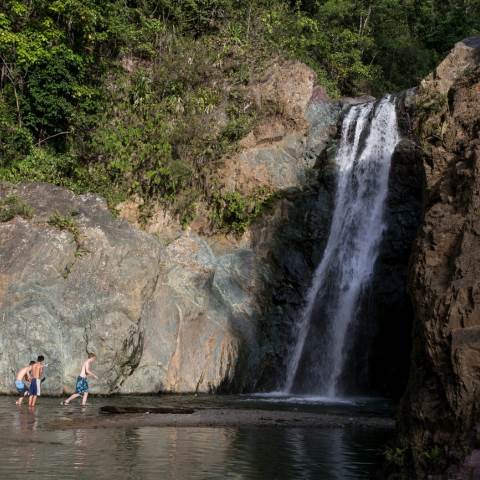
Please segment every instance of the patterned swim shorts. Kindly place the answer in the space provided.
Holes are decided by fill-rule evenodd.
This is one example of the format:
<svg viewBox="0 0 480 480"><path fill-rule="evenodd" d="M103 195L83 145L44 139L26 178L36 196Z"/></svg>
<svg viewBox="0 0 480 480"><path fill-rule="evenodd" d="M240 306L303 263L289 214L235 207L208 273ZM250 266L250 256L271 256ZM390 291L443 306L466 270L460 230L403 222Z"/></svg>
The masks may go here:
<svg viewBox="0 0 480 480"><path fill-rule="evenodd" d="M77 377L76 386L76 393L79 394L83 394L87 392L89 388L88 383L86 378L79 376Z"/></svg>

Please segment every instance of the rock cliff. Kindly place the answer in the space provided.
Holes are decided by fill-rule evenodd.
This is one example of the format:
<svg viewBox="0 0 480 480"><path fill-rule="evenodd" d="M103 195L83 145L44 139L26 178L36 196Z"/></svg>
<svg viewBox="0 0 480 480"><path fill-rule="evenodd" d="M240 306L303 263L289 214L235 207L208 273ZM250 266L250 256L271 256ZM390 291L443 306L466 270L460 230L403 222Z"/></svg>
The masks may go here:
<svg viewBox="0 0 480 480"><path fill-rule="evenodd" d="M267 187L280 197L270 211L241 237L204 234L205 222L199 221L186 230L164 212L159 211L143 231L138 228L139 205L133 200L121 206L119 214L131 222L113 217L102 199L94 195L75 195L67 190L47 184L0 185L0 202L27 205L33 214L5 216L0 223L0 393L14 392L13 377L15 370L40 353L47 357L47 378L44 391L55 395L72 389L81 361L87 352L97 352L100 381L93 383L93 393L130 393L241 390L270 385L284 358L287 334L320 251L329 220L331 189L328 180L328 155L317 160L336 131L341 105L332 101L315 85L313 71L300 63L275 64L265 79L250 88L253 101L276 103L275 112L242 141L240 153L225 160L222 189L246 192L253 187Z"/></svg>
<svg viewBox="0 0 480 480"><path fill-rule="evenodd" d="M471 38L460 42L432 74L423 81L416 94L412 116L414 127L423 151L424 205L423 222L415 243L410 272L409 287L414 306L415 317L413 333L414 344L409 385L402 404L400 426L411 477L422 478L428 474L444 471L449 465L458 464L471 449L476 447L476 431L479 420L480 388L480 108L480 38Z"/></svg>
<svg viewBox="0 0 480 480"><path fill-rule="evenodd" d="M268 266L262 267L262 261L254 261L252 251L240 249L233 253L215 256L207 243L196 234L187 232L166 247L155 237L132 227L127 222L113 218L102 199L92 195L76 196L64 189L45 184L29 184L18 186L1 185L0 198L16 199L34 208L33 218L16 217L0 224L0 372L0 391L12 392L12 375L16 369L38 354L46 355L48 365L45 392L58 394L71 389L82 359L87 352L96 352L99 360L97 368L100 378L92 390L97 393L179 391L207 391L229 386L235 380L241 388L257 356L256 319L263 305L257 294L268 280Z"/></svg>

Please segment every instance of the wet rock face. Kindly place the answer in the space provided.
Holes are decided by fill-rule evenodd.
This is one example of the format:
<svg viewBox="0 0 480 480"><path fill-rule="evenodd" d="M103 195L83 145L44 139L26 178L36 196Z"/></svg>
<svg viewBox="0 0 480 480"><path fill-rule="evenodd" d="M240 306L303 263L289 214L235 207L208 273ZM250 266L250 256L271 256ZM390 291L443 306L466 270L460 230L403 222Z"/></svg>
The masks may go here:
<svg viewBox="0 0 480 480"><path fill-rule="evenodd" d="M372 319L377 324L373 338L369 367L370 391L383 393L398 399L403 395L407 383L411 350L411 335L413 315L412 303L408 291L408 269L413 243L421 223L424 179L421 167L421 155L417 144L412 140L411 132L403 129L403 138L393 154L389 183L389 192L385 213L387 226L381 246L366 307L367 317ZM400 119L405 114L400 106Z"/></svg>
<svg viewBox="0 0 480 480"><path fill-rule="evenodd" d="M290 351L296 334L295 326L304 307L304 303L316 265L320 262L328 236L333 206L333 197L335 185L333 172L324 172L317 188L306 190L302 194L286 198L277 204L275 210L256 227L253 237L256 253L261 256L265 256L272 271L272 281L269 286L270 294L270 304L261 322L259 336L264 353L260 375L256 388L266 391L274 391L283 388Z"/></svg>
<svg viewBox="0 0 480 480"><path fill-rule="evenodd" d="M424 80L417 94L414 116L415 128L424 151L423 166L425 185L424 219L416 241L411 266L409 286L415 310L414 345L409 386L403 402L401 422L404 443L409 446L414 473L419 476L442 469L461 460L466 452L474 446L471 442L479 419L480 387L480 349L479 345L480 319L480 137L480 38L459 43L433 75ZM434 466L426 454L436 448L440 448L440 459Z"/></svg>
<svg viewBox="0 0 480 480"><path fill-rule="evenodd" d="M411 335L413 311L407 287L408 267L413 243L421 222L423 180L420 151L407 128L401 128L405 114L401 99L399 105L399 122L403 137L393 154L389 179L389 191L386 204L385 219L386 230L382 240L372 279L364 294L357 321L353 326L349 337L352 345L347 362L349 366L342 376L342 384L346 386L345 393L370 395L376 394L399 399L404 393L408 378L411 347Z"/></svg>

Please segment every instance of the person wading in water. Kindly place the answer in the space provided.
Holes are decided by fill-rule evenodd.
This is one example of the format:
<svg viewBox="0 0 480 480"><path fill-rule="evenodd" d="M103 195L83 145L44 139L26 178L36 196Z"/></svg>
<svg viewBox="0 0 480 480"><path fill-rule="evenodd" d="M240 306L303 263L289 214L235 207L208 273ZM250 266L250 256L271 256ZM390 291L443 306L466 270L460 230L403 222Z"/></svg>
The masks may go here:
<svg viewBox="0 0 480 480"><path fill-rule="evenodd" d="M98 380L98 377L90 369L91 365L95 360L97 356L93 353L88 353L88 359L83 363L81 371L78 377L77 376L75 393L65 400L60 403L63 405L67 405L73 400L83 395L82 406L85 406L87 401L89 387L87 379L88 375Z"/></svg>
<svg viewBox="0 0 480 480"><path fill-rule="evenodd" d="M29 392L30 393L29 400L29 407L35 407L37 398L41 393L41 378L43 377L44 369L44 355L39 355L35 363L31 367L31 372L30 374L31 378L31 382Z"/></svg>
<svg viewBox="0 0 480 480"><path fill-rule="evenodd" d="M36 362L32 360L28 365L24 367L18 372L16 376L15 385L19 394L20 394L20 398L16 401L16 405L21 405L25 397L29 395L29 389L26 384L26 382L30 383L31 377L31 371L32 367Z"/></svg>

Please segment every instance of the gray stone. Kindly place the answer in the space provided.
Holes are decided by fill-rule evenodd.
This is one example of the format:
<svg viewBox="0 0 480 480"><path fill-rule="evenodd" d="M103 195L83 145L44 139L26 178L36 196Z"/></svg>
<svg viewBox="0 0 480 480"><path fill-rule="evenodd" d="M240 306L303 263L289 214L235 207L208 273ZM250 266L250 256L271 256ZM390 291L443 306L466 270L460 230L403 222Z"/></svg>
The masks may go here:
<svg viewBox="0 0 480 480"><path fill-rule="evenodd" d="M58 394L71 389L86 352L95 351L101 360L97 368L101 378L94 386L94 392L117 391L139 361L142 351L143 338L144 306L153 292L157 277L160 250L156 241L148 235L112 218L102 200L94 196L76 196L61 188L43 184L23 185L15 190L3 186L0 195L14 194L20 196L36 208L37 214L32 220L27 221L19 217L0 225L0 349L2 353L0 360L0 392L12 391L12 372L40 354L45 355L48 364L45 391ZM59 230L45 222L53 211L73 212L81 233L83 254L79 251L71 232Z"/></svg>
<svg viewBox="0 0 480 480"><path fill-rule="evenodd" d="M144 233L141 229L138 217L141 200L134 198L118 207L119 214L134 224L112 217L103 199L95 195L75 195L66 189L44 184L28 184L15 187L0 183L0 198L14 193L35 208L35 217L27 220L17 217L0 225L0 393L14 392L13 372L39 354L45 354L48 363L45 393L57 394L72 390L83 358L92 350L99 356L95 368L101 379L91 384L93 393L134 393L236 390L269 387L282 370L291 333L314 267L320 257L329 226L333 190L330 142L336 134L341 105L331 101L322 89L314 85L314 72L296 61L274 66L266 78L251 87L252 98L262 104L275 104L279 110L241 141L241 150L226 160L220 174L224 190L235 190L247 196L262 187L283 197L240 240L219 234L212 238L183 230L169 212L159 209ZM54 211L73 216L80 232L80 239L47 223ZM196 232L208 232L208 218L204 218Z"/></svg>
<svg viewBox="0 0 480 480"><path fill-rule="evenodd" d="M146 393L162 391L209 391L227 387L234 381L241 387L247 380L251 360L258 361L256 327L259 305L257 294L268 275L249 249L216 258L207 243L195 234L186 233L166 247L162 247L156 237L136 229L125 222L113 218L100 198L92 195L76 196L64 189L44 184L30 184L17 187L1 185L0 196L17 195L35 207L36 215L30 220L17 217L0 225L0 393L13 392L13 376L16 370L41 353L45 355L48 366L44 392L54 394L71 391L86 352L96 352L98 359L95 369L101 380L92 383L93 393ZM70 232L48 225L48 219L54 211L72 213L80 231L81 251Z"/></svg>
<svg viewBox="0 0 480 480"><path fill-rule="evenodd" d="M313 158L317 157L322 153L337 131L337 124L339 120L341 110L339 103L330 101L312 101L308 106L305 116L309 124L309 129L307 138L306 147L309 156Z"/></svg>

